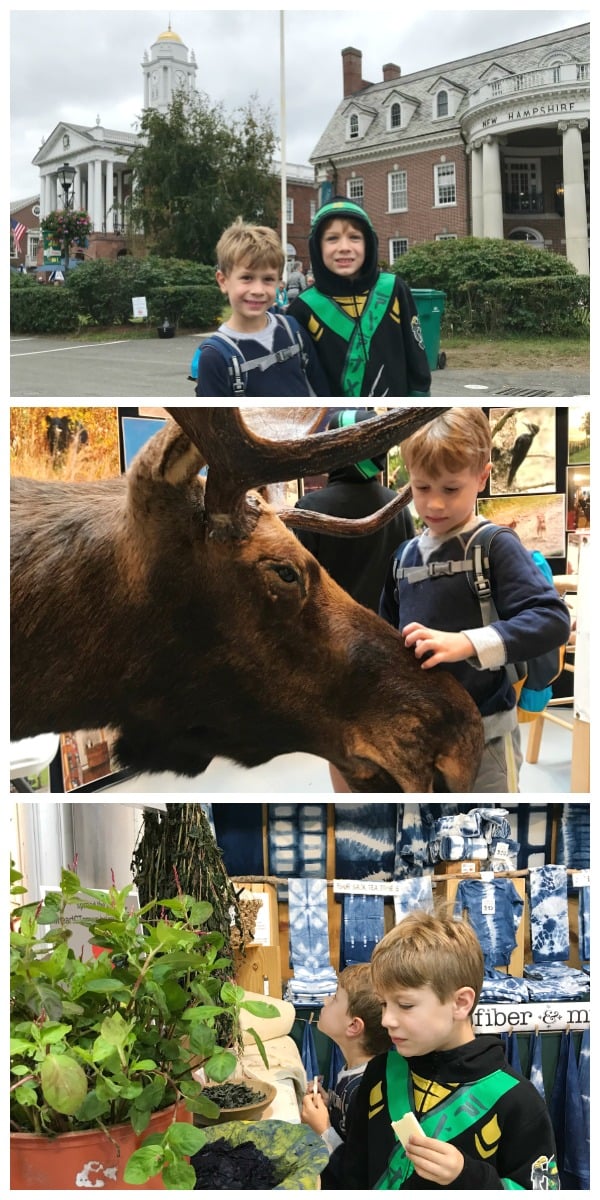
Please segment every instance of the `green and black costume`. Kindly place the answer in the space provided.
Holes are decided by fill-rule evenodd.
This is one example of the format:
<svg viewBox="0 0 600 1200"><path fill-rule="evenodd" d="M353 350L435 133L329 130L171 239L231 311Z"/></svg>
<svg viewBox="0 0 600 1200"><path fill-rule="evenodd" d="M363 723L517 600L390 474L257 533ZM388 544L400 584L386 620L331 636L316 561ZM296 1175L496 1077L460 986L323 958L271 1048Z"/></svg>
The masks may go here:
<svg viewBox="0 0 600 1200"><path fill-rule="evenodd" d="M425 1135L451 1143L464 1155L463 1171L449 1187L453 1190L552 1190L560 1188L555 1159L555 1142L549 1114L535 1087L507 1065L501 1042L494 1036L482 1035L456 1049L405 1059L394 1050L378 1056L367 1065L355 1102L344 1158L343 1185L346 1190L424 1190L442 1187L418 1176L390 1124L410 1110L416 1115Z"/></svg>
<svg viewBox="0 0 600 1200"><path fill-rule="evenodd" d="M314 218L309 245L315 284L301 293L287 310L310 334L327 377L333 396L388 396L392 398L429 395L431 376L415 301L405 281L390 272L381 272L378 263L378 238L367 214L359 205L345 199L334 199L319 210ZM335 274L324 266L320 247L323 222L337 217L351 220L359 225L365 237L365 260L359 273L351 281Z"/></svg>

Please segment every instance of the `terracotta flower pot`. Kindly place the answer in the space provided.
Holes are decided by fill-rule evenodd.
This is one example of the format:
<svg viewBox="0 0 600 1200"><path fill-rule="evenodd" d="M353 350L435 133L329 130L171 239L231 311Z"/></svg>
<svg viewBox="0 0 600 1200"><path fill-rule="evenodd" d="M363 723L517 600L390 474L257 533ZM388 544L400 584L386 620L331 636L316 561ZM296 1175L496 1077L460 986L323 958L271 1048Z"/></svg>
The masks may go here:
<svg viewBox="0 0 600 1200"><path fill-rule="evenodd" d="M129 1123L111 1127L111 1140L99 1129L62 1134L52 1138L26 1133L11 1133L10 1164L10 1190L75 1190L91 1188L102 1188L106 1190L143 1190L137 1186L123 1182L123 1172L130 1156L150 1133L163 1133L174 1118L174 1105L152 1115L149 1125L142 1135L137 1136ZM164 1190L161 1176L156 1176L142 1186L147 1190ZM192 1123L192 1114L180 1104L176 1120Z"/></svg>

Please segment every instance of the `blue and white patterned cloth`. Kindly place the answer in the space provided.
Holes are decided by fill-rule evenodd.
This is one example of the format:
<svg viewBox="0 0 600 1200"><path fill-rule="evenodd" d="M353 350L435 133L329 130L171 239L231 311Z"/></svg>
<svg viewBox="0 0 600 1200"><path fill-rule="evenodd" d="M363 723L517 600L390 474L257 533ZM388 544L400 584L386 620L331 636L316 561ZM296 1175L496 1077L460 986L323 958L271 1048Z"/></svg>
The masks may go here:
<svg viewBox="0 0 600 1200"><path fill-rule="evenodd" d="M534 1001L563 1001L585 999L589 993L590 981L586 973L569 967L562 962L557 963L526 964L524 968L524 976L529 989L529 1000Z"/></svg>
<svg viewBox="0 0 600 1200"><path fill-rule="evenodd" d="M486 839L482 836L465 836L455 833L442 835L437 843L439 860L444 861L460 861L464 859L482 861L487 861L489 849Z"/></svg>
<svg viewBox="0 0 600 1200"><path fill-rule="evenodd" d="M393 876L397 815L397 806L393 804L351 803L340 802L335 805L335 876L339 879L359 880L363 879L388 880Z"/></svg>
<svg viewBox="0 0 600 1200"><path fill-rule="evenodd" d="M431 860L429 846L431 820L428 806L408 803L398 806L394 866L394 879L401 879L418 875L429 866Z"/></svg>
<svg viewBox="0 0 600 1200"><path fill-rule="evenodd" d="M290 950L293 978L289 980L285 997L297 1005L320 1005L326 997L337 991L337 975L331 964L328 926L327 883L325 879L288 879Z"/></svg>
<svg viewBox="0 0 600 1200"><path fill-rule="evenodd" d="M273 875L285 878L294 876L298 878L306 876L320 878L326 874L327 805L313 804L275 804L267 806L269 863L269 871ZM279 884L278 889L278 899L283 902L287 898L285 885Z"/></svg>
<svg viewBox="0 0 600 1200"><path fill-rule="evenodd" d="M542 1065L542 1036L536 1031L530 1035L530 1045L529 1078L543 1100L545 1101L545 1090Z"/></svg>
<svg viewBox="0 0 600 1200"><path fill-rule="evenodd" d="M569 959L569 929L567 899L567 867L556 865L531 868L529 874L529 891L531 934L531 948L533 963L565 961Z"/></svg>
<svg viewBox="0 0 600 1200"><path fill-rule="evenodd" d="M454 911L456 916L461 916L465 910L476 933L482 949L486 969L509 964L512 953L516 946L516 935L522 916L524 903L510 879L497 878L492 881L474 880L463 880L458 885Z"/></svg>
<svg viewBox="0 0 600 1200"><path fill-rule="evenodd" d="M590 940L590 884L580 887L579 892L578 923L579 947L580 963L589 965L591 951Z"/></svg>
<svg viewBox="0 0 600 1200"><path fill-rule="evenodd" d="M398 890L394 897L394 919L396 925L412 911L418 910L430 913L434 913L433 888L430 874L418 877L414 877L398 881L397 886Z"/></svg>
<svg viewBox="0 0 600 1200"><path fill-rule="evenodd" d="M384 934L384 896L349 893L342 896L342 918L340 968L370 961L373 950Z"/></svg>
<svg viewBox="0 0 600 1200"><path fill-rule="evenodd" d="M526 1003L529 999L529 988L527 983L523 978L510 976L501 971L486 967L484 974L484 980L479 1003Z"/></svg>

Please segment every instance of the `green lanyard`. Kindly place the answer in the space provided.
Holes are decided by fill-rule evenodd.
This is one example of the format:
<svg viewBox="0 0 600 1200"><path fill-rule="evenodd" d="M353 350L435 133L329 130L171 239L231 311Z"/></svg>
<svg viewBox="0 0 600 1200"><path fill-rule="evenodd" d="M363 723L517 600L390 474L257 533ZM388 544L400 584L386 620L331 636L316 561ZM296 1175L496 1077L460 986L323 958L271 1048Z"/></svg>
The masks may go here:
<svg viewBox="0 0 600 1200"><path fill-rule="evenodd" d="M423 1134L447 1142L451 1142L493 1109L498 1100L519 1082L500 1069L479 1080L461 1086L440 1104L419 1119ZM386 1073L387 1099L391 1121L399 1119L408 1111L414 1112L411 1074L406 1060L394 1050L387 1054ZM401 1188L415 1168L407 1157L403 1146L399 1141L391 1153L384 1173L374 1186L380 1190L396 1190Z"/></svg>
<svg viewBox="0 0 600 1200"><path fill-rule="evenodd" d="M343 396L360 396L372 338L386 312L394 290L396 276L389 272L381 272L378 277L360 316L355 319L349 316L335 300L311 287L302 293L302 300L320 321L348 343L341 383Z"/></svg>

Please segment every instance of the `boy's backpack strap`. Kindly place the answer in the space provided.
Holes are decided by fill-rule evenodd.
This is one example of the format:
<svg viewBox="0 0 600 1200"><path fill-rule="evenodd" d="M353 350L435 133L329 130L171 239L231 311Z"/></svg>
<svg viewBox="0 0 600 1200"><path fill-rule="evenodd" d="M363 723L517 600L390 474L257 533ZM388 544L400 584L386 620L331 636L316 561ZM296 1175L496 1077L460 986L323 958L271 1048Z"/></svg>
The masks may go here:
<svg viewBox="0 0 600 1200"><path fill-rule="evenodd" d="M245 395L246 386L242 372L246 363L243 354L238 344L225 333L219 331L204 339L201 347L202 351L208 347L216 349L226 361L231 382L233 395Z"/></svg>

